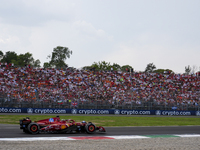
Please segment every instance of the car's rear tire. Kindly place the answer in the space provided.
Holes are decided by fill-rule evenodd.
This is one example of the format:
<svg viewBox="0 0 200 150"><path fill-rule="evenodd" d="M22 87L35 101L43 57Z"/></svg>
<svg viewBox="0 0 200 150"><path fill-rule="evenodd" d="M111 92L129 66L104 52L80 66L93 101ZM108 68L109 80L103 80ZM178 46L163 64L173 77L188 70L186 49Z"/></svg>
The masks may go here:
<svg viewBox="0 0 200 150"><path fill-rule="evenodd" d="M28 131L33 134L38 134L39 132L40 127L39 126L37 123L30 123L28 126Z"/></svg>
<svg viewBox="0 0 200 150"><path fill-rule="evenodd" d="M86 133L91 134L95 132L96 130L96 126L92 123L88 123L87 125L86 123L85 130L86 128Z"/></svg>

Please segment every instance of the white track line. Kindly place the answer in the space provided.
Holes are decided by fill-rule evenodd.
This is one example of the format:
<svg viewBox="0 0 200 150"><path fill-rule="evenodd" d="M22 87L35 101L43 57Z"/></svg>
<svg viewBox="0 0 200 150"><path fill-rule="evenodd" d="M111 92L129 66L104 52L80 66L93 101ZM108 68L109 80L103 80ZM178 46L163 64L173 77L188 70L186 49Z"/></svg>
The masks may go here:
<svg viewBox="0 0 200 150"><path fill-rule="evenodd" d="M87 139L93 140L92 137L78 136L80 137L36 137L30 138L32 137L15 138L0 138L0 141L48 141L65 140L89 140ZM145 136L135 135L128 135L126 136L101 136L100 139L105 139L103 138L108 139L108 138L112 139L143 139L152 138L147 136L143 135ZM200 134L191 134L179 135L173 134L173 136L182 137L180 138L189 137L200 137ZM99 138L94 136L94 140L96 140Z"/></svg>
<svg viewBox="0 0 200 150"><path fill-rule="evenodd" d="M0 141L48 141L63 140L74 140L74 139L67 137L36 137L32 138L0 138Z"/></svg>
<svg viewBox="0 0 200 150"><path fill-rule="evenodd" d="M185 137L200 137L200 135L198 134L187 134L185 135L176 135L174 136Z"/></svg>
<svg viewBox="0 0 200 150"><path fill-rule="evenodd" d="M147 138L151 138L149 137L144 136L134 135L135 136L131 135L129 136L106 136L108 137L116 139L138 139Z"/></svg>

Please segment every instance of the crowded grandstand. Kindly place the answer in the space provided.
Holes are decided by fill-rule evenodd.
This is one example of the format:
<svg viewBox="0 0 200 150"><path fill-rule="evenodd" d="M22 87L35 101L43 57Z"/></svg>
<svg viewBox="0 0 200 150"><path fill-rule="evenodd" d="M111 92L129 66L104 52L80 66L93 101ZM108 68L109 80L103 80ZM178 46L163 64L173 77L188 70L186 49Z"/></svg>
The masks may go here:
<svg viewBox="0 0 200 150"><path fill-rule="evenodd" d="M7 64L1 63L0 70L0 107L16 107L49 108L64 108L107 109L139 109L148 110L152 109L157 110L199 110L200 92L200 79L196 74L191 75L168 73L157 73L137 72L115 71L111 70L107 71L101 71L77 69L67 67L63 69L49 68L34 68L30 66L21 67L17 67L11 64Z"/></svg>

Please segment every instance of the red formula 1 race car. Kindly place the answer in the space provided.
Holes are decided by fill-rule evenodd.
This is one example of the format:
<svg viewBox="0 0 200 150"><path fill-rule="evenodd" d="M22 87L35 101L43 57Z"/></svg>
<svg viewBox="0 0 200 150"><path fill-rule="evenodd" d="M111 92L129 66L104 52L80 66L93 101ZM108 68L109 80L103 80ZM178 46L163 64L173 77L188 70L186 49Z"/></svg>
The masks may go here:
<svg viewBox="0 0 200 150"><path fill-rule="evenodd" d="M23 129L23 132L28 133L34 134L43 133L86 133L91 134L97 131L100 132L106 132L105 128L101 126L95 126L92 122L88 122L88 123L84 121L80 122L75 122L75 121L71 119L66 120L62 119L62 121L58 115L57 117L51 118L46 119L32 122L28 117L21 120L20 121L20 129Z"/></svg>

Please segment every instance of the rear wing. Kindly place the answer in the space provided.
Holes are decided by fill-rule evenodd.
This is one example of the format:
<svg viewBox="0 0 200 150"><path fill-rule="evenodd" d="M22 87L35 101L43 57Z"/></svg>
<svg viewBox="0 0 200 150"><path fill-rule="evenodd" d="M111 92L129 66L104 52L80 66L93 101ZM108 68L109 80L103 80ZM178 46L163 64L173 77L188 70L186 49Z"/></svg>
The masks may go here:
<svg viewBox="0 0 200 150"><path fill-rule="evenodd" d="M32 122L29 117L25 117L27 118L24 118L20 120L19 121L20 125L20 129L24 129L27 128L28 125Z"/></svg>

